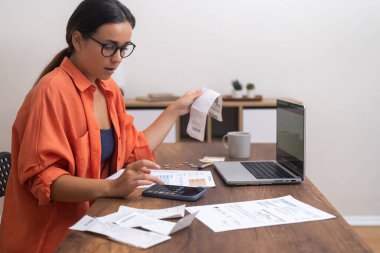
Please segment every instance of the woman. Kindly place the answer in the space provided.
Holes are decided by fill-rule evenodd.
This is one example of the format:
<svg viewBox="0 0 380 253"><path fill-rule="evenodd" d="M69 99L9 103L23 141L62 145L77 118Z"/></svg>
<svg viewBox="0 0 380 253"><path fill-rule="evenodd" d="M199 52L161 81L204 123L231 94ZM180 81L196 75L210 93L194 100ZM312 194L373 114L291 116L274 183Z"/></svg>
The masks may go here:
<svg viewBox="0 0 380 253"><path fill-rule="evenodd" d="M163 182L149 174L151 169L161 168L154 161L153 150L159 146L178 116L188 113L190 104L201 94L200 90L188 92L167 108L152 125L142 132L137 131L133 125L133 118L126 114L123 98L118 87L110 77L123 59L130 55L135 47L131 40L132 30L135 24L135 19L129 10L117 0L85 0L77 8L69 19L66 34L67 48L59 53L46 68L33 88L29 93L19 111L12 130L12 170L8 181L0 234L0 252L53 252L68 232L68 228L83 216L89 208L89 202L100 197L127 197L137 186ZM103 179L125 166L125 172L116 180Z"/></svg>

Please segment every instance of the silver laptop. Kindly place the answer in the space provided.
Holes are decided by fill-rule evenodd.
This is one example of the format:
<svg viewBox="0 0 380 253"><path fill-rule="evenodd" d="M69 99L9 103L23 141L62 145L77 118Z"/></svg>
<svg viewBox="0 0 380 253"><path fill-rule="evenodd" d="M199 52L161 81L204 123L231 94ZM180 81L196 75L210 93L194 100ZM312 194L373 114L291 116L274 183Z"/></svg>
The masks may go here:
<svg viewBox="0 0 380 253"><path fill-rule="evenodd" d="M277 126L276 161L267 160L263 161L247 161L215 162L214 165L219 173L228 185L249 185L272 184L290 184L302 182L304 178L305 138L305 106L282 100L277 100Z"/></svg>

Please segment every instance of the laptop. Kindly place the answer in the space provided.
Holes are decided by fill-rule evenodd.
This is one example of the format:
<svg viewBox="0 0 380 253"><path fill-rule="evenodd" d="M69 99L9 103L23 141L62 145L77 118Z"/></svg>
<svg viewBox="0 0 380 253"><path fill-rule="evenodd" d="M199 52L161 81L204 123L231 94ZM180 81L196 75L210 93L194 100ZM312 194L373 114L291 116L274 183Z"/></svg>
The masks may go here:
<svg viewBox="0 0 380 253"><path fill-rule="evenodd" d="M235 161L215 162L214 166L226 183L230 185L244 185L279 184L291 184L303 182L304 176L305 144L305 109L303 105L297 104L289 101L281 100L277 100L277 121L276 134L277 138L276 147L276 161L269 160L259 161Z"/></svg>

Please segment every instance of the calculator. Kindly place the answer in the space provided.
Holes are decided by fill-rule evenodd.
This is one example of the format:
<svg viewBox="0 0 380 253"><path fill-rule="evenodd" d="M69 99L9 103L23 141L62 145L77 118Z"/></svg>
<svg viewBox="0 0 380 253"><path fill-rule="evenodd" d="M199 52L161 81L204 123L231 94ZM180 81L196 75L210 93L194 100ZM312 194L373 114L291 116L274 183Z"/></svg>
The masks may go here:
<svg viewBox="0 0 380 253"><path fill-rule="evenodd" d="M197 187L178 186L174 185L161 185L155 184L146 189L142 192L142 196L151 197L170 199L185 201L193 201L197 200L203 196L207 188Z"/></svg>

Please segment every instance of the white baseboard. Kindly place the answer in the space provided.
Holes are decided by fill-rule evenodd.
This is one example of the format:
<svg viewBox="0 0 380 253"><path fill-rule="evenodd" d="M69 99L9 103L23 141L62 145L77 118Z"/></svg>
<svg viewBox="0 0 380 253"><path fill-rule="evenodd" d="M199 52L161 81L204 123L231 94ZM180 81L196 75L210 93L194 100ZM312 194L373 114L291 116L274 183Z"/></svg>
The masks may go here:
<svg viewBox="0 0 380 253"><path fill-rule="evenodd" d="M343 216L344 218L350 225L355 226L380 226L380 216Z"/></svg>

